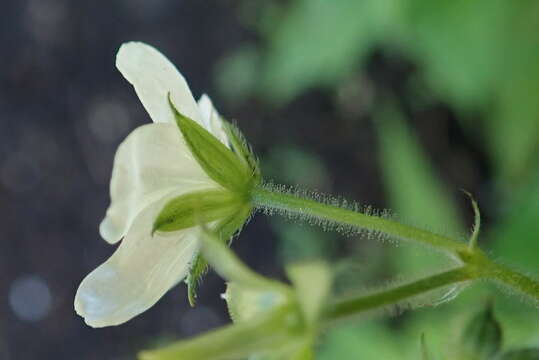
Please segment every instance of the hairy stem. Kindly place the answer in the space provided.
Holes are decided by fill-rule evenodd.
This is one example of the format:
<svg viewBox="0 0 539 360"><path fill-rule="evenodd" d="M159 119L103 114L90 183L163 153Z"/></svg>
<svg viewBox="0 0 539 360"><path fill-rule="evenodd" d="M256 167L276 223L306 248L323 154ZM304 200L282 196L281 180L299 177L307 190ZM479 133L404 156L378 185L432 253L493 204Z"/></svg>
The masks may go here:
<svg viewBox="0 0 539 360"><path fill-rule="evenodd" d="M404 300L430 291L435 289L473 279L475 274L466 266L458 268L434 275L403 285L376 293L364 296L349 299L338 302L332 305L326 316L329 321L337 320L358 314L362 312L397 303Z"/></svg>
<svg viewBox="0 0 539 360"><path fill-rule="evenodd" d="M378 231L388 235L428 245L438 250L447 251L453 253L460 251L466 248L465 244L447 237L394 221L376 216L364 214L347 209L296 196L291 194L271 191L262 187L253 190L252 199L255 205L259 208L271 210L279 210L294 215L311 217L329 221L362 229Z"/></svg>
<svg viewBox="0 0 539 360"><path fill-rule="evenodd" d="M357 228L376 231L405 240L423 244L458 258L465 266L461 268L437 275L391 290L387 293L374 294L363 298L347 301L337 306L337 312L351 313L397 302L401 299L452 283L466 280L482 278L496 281L532 298L539 305L539 281L509 268L490 259L476 245L479 229L479 211L477 205L473 200L474 209L476 214L476 222L469 246L459 241L421 229L377 216L369 215L284 192L274 191L266 187L262 186L255 189L252 194L252 200L255 206L261 209L274 210L287 214L303 217L319 219Z"/></svg>
<svg viewBox="0 0 539 360"><path fill-rule="evenodd" d="M505 285L529 297L537 304L539 304L539 282L536 280L528 276L518 272L504 265L491 261L488 268L485 272L484 277Z"/></svg>

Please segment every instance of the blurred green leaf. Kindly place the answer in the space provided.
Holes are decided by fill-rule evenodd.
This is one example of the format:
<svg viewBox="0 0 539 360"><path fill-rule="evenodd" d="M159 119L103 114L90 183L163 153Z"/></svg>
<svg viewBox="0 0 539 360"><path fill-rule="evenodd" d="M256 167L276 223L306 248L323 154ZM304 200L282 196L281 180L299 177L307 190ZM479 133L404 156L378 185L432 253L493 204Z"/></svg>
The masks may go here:
<svg viewBox="0 0 539 360"><path fill-rule="evenodd" d="M429 353L428 347L426 343L425 335L424 332L421 336L420 342L421 354L422 355L421 359L424 360L432 360L432 359Z"/></svg>
<svg viewBox="0 0 539 360"><path fill-rule="evenodd" d="M493 107L491 111L487 113L488 119L486 126L488 135L487 139L497 172L501 179L505 188L510 189L515 186L529 181L529 177L537 165L537 158L539 154L539 99L539 44L535 44L535 51L522 54L522 58L514 59L515 64L507 72L506 78L500 89L497 105ZM534 29L539 32L539 24Z"/></svg>
<svg viewBox="0 0 539 360"><path fill-rule="evenodd" d="M329 191L331 187L331 179L327 169L321 159L315 155L295 146L280 146L270 150L262 159L262 167L267 178L276 179L279 183L293 184L310 189ZM279 237L278 251L280 259L285 263L297 262L307 259L326 258L332 255L336 247L335 235L322 232L315 228L293 223L277 217L272 217L269 224Z"/></svg>
<svg viewBox="0 0 539 360"><path fill-rule="evenodd" d="M465 358L480 360L487 360L491 359L500 351L502 343L502 330L497 318L496 320L491 304L477 314L472 317L465 327L461 337L461 351L465 354Z"/></svg>
<svg viewBox="0 0 539 360"><path fill-rule="evenodd" d="M539 349L522 349L520 350L516 350L508 352L497 358L495 359L498 360L539 360Z"/></svg>
<svg viewBox="0 0 539 360"><path fill-rule="evenodd" d="M325 258L329 257L335 252L336 244L336 240L330 235L315 228L305 226L301 224L294 224L285 220L277 218L271 218L270 224L272 228L276 233L279 239L277 250L280 259L284 264L308 259Z"/></svg>
<svg viewBox="0 0 539 360"><path fill-rule="evenodd" d="M378 38L379 28L392 23L392 19L400 2L393 0L335 0L331 1L319 0L296 0L291 3L279 22L274 23L273 31L267 33L269 45L268 53L266 54L264 76L261 88L264 94L280 102L287 101L302 91L313 86L331 84L349 73L367 52Z"/></svg>
<svg viewBox="0 0 539 360"><path fill-rule="evenodd" d="M220 95L225 99L232 103L238 103L247 99L251 96L257 84L259 69L259 55L257 49L251 45L243 45L243 46L228 54L217 63L215 70L215 82Z"/></svg>
<svg viewBox="0 0 539 360"><path fill-rule="evenodd" d="M375 359L394 360L406 358L407 351L403 348L399 349L399 344L396 340L383 324L371 321L362 321L360 326L355 326L347 325L334 328L329 330L322 343L317 359L324 360L349 360L352 356L358 359Z"/></svg>
<svg viewBox="0 0 539 360"><path fill-rule="evenodd" d="M414 57L420 63L428 81L437 92L460 109L472 109L481 108L488 99L500 78L503 64L502 56L505 50L500 44L509 23L508 13L516 4L503 0L479 0L473 1L463 0L443 1L409 0L405 9L406 30L399 34L399 44L404 51Z"/></svg>
<svg viewBox="0 0 539 360"><path fill-rule="evenodd" d="M384 182L389 198L391 207L397 214L401 220L412 221L420 226L429 226L430 230L451 234L460 234L463 228L460 222L456 205L440 179L430 161L411 131L395 108L389 107L376 115L376 126L378 134L380 153L380 164L382 168ZM422 270L427 264L438 265L444 260L431 256L418 257L405 249L396 261L401 269L414 270Z"/></svg>
<svg viewBox="0 0 539 360"><path fill-rule="evenodd" d="M279 182L301 186L311 189L322 190L320 191L328 190L331 181L329 173L322 160L316 154L310 153L298 147L291 145L285 145L273 148L266 154L262 160L265 177L277 179L278 183ZM304 175L309 173L309 177Z"/></svg>
<svg viewBox="0 0 539 360"><path fill-rule="evenodd" d="M492 240L492 244L489 247L495 254L509 263L513 263L526 270L538 274L539 272L539 263L536 258L539 250L539 168L537 166L535 177L530 183L520 189L515 190L512 196L511 202L505 207L504 216L498 225L491 229L489 236Z"/></svg>

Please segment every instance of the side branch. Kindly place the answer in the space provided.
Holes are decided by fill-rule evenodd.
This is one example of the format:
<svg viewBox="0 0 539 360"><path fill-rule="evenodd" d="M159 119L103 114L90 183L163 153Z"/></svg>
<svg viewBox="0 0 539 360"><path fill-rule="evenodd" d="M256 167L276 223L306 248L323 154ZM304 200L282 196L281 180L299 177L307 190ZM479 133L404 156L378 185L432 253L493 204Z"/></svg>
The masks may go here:
<svg viewBox="0 0 539 360"><path fill-rule="evenodd" d="M400 286L391 289L368 295L340 301L330 306L326 318L331 321L345 318L362 312L397 303L404 300L439 288L473 279L474 275L466 265L455 269L431 276Z"/></svg>

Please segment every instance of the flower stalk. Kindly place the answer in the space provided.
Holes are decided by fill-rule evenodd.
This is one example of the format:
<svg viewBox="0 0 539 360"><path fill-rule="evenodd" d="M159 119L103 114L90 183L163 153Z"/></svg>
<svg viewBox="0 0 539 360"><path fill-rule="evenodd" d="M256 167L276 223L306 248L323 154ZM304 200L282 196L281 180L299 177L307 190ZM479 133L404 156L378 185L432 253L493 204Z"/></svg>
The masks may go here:
<svg viewBox="0 0 539 360"><path fill-rule="evenodd" d="M336 206L330 205L306 198L299 197L291 194L273 191L263 186L255 188L252 194L252 199L254 206L262 209L277 210L285 212L293 215L311 217L361 229L378 231L382 233L402 239L412 241L426 245L439 250L452 253L465 250L467 246L462 242L415 227L377 216L369 215Z"/></svg>

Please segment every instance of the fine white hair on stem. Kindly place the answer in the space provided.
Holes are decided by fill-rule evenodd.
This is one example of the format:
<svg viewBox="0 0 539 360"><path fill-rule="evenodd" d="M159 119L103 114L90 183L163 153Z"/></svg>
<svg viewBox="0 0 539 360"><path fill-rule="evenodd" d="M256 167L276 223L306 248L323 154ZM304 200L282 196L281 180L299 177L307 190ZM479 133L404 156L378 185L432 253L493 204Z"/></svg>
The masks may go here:
<svg viewBox="0 0 539 360"><path fill-rule="evenodd" d="M366 229L355 226L340 223L313 215L306 212L296 211L292 212L286 209L270 207L272 206L262 206L257 207L257 210L268 216L279 215L289 220L299 220L318 227L327 232L335 231L345 236L359 236L382 241L393 241L390 237L379 231ZM269 191L279 193L290 195L298 198L312 200L319 203L352 211L357 212L371 216L375 216L383 218L390 218L391 214L388 209L378 210L368 205L362 205L357 202L352 202L340 197L332 196L294 186L288 186L267 182L263 184L263 188Z"/></svg>
<svg viewBox="0 0 539 360"><path fill-rule="evenodd" d="M441 235L445 234L429 227L419 226L410 221L403 221L389 209L376 209L369 205L363 205L354 201L349 201L341 197L332 196L294 186L289 186L277 184L270 181L263 184L262 188L268 192L279 193L295 197L301 199L311 200L322 204L348 210L370 216L388 219L397 220L402 223L411 225L417 228ZM260 204L256 209L266 215L279 215L290 220L297 220L302 221L310 225L315 225L320 227L325 231L335 231L345 236L358 236L374 240L395 244L399 243L398 239L394 237L377 230L367 229L357 226L348 224L344 224L314 215L307 211L296 210L292 211L285 208L275 207L268 205ZM451 236L460 240L467 238L464 234L456 236Z"/></svg>
<svg viewBox="0 0 539 360"><path fill-rule="evenodd" d="M539 308L539 300L524 292L519 290L505 282L499 279L491 277L484 280L494 284L500 291L508 296L515 297L525 304L532 307ZM488 256L494 259L492 260L496 263L518 271L519 273L532 279L537 279L537 274L529 271L525 271L519 264L497 258L495 260L493 255L489 253Z"/></svg>
<svg viewBox="0 0 539 360"><path fill-rule="evenodd" d="M387 317L387 316L394 317L399 316L408 311L423 308L431 308L439 306L449 302L456 298L461 292L473 284L476 281L468 280L462 282L446 285L423 292L389 304L380 305L367 310L361 311L356 316L352 316L348 319L366 318L382 316ZM356 287L339 295L339 299L357 299L383 293L420 280L433 273L425 272L426 273L409 276L399 276L390 280L380 281L372 285L354 286ZM449 270L455 266L447 266L444 270Z"/></svg>

